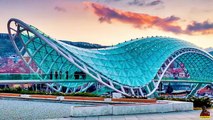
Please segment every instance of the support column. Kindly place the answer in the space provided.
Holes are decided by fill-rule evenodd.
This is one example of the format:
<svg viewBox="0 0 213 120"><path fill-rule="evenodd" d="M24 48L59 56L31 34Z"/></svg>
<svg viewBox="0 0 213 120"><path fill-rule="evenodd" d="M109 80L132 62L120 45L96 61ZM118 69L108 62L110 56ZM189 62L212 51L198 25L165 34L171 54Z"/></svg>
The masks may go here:
<svg viewBox="0 0 213 120"><path fill-rule="evenodd" d="M202 85L202 83L198 83L192 90L186 97L187 98L189 98L193 96L196 92Z"/></svg>

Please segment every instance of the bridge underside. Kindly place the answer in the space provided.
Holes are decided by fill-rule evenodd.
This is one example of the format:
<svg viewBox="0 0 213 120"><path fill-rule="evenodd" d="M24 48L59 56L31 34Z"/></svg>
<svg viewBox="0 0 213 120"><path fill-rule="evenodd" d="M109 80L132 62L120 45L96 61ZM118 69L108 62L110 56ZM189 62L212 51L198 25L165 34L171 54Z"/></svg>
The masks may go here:
<svg viewBox="0 0 213 120"><path fill-rule="evenodd" d="M189 75L186 82L195 82L197 85L196 90L201 83L211 83L213 79L212 69L213 63L213 57L206 52L188 43L170 38L164 38L158 37L132 41L110 48L94 50L83 49L68 45L64 43L51 38L34 27L16 19L11 19L8 23L8 30L13 44L18 54L34 74L36 74L40 81L45 81L48 86L55 91L62 92L62 87L66 88L65 93L76 92L76 89L80 89L79 92L85 91L90 87L94 85L97 89L97 91L107 88L111 90L127 96L150 96L157 95L155 91L157 90L159 85L170 65L174 62L181 64L184 64L184 72ZM48 80L54 80L74 81L72 82L52 82ZM78 80L82 80L87 82L78 82ZM165 40L170 42L165 44ZM158 45L164 45L159 48Z"/></svg>

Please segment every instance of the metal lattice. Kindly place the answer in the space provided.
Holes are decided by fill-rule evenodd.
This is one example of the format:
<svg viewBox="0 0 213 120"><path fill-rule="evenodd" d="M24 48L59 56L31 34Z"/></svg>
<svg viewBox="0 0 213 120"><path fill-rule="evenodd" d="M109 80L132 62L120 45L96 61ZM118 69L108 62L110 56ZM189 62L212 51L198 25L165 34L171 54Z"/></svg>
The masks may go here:
<svg viewBox="0 0 213 120"><path fill-rule="evenodd" d="M178 39L161 37L154 37L137 39L125 42L112 47L97 49L87 49L75 47L53 39L36 28L21 21L16 19L11 19L8 23L8 30L12 41L19 55L20 55L32 72L37 73L39 77L42 74L48 74L52 71L68 71L72 73L77 70L80 70L87 74L92 79L96 80L103 85L115 91L127 96L151 96L156 91L163 76L170 65L176 60L184 63L192 79L199 81L213 81L213 76L212 72L213 58L211 55L192 44ZM93 84L77 84L73 85L66 83L56 85L54 83L49 85L53 90L60 91L63 86L67 87L66 92L80 86L81 91ZM30 58L29 62L25 60L24 57L27 53ZM21 47L18 46L19 42L14 39L18 37L21 42ZM32 68L31 65L33 62L37 64L37 68ZM47 79L47 75L40 78L43 80ZM154 81L155 76L157 76L157 81ZM159 70L163 74L157 74ZM15 26L11 27L13 23Z"/></svg>

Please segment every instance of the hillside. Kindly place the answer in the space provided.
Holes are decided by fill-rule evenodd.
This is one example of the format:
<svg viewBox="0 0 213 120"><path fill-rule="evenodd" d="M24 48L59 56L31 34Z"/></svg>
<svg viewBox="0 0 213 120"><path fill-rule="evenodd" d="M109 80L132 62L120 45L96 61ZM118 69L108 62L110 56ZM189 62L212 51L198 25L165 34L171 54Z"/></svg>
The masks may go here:
<svg viewBox="0 0 213 120"><path fill-rule="evenodd" d="M9 38L9 35L4 33L0 33L0 57L8 57L12 55L16 54L15 50ZM98 44L94 44L85 42L73 42L64 40L60 40L63 42L67 44L83 48L91 49L94 48L103 48L108 46L103 46Z"/></svg>
<svg viewBox="0 0 213 120"><path fill-rule="evenodd" d="M10 40L9 35L4 33L0 33L0 73L29 73L30 71L25 65L23 61L16 55L16 52L13 46L11 41ZM95 48L102 48L107 46L102 46L97 44L93 44L85 42L72 42L64 40L61 40L61 41L66 43L67 44L73 45L78 47L90 49Z"/></svg>
<svg viewBox="0 0 213 120"><path fill-rule="evenodd" d="M9 38L8 34L6 34L2 33L1 35L0 33L0 57L8 57L16 53L14 48Z"/></svg>

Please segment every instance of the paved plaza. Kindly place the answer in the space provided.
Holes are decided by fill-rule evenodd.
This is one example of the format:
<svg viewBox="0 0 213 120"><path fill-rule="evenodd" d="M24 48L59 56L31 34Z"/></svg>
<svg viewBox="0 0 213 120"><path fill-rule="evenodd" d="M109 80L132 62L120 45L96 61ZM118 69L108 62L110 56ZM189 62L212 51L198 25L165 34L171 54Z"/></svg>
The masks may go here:
<svg viewBox="0 0 213 120"><path fill-rule="evenodd" d="M202 110L193 110L195 111L178 112L163 113L149 114L144 114L128 115L112 116L104 116L88 117L73 117L67 118L53 119L56 120L203 120L201 119L200 119L199 115L201 111ZM212 112L211 113L211 119L202 119L205 120L213 120L213 111L212 109L208 111Z"/></svg>
<svg viewBox="0 0 213 120"><path fill-rule="evenodd" d="M199 115L201 111L201 110L190 111L182 112L159 113L151 114L139 114L129 115L109 116L104 116L84 117L71 117L70 114L70 107L74 105L77 106L75 105L81 106L80 104L72 103L65 103L46 101L38 101L26 100L6 99L0 99L0 120L20 120L18 119L25 120L45 119L54 120L200 120ZM210 109L211 114L211 118L213 118L213 109Z"/></svg>

